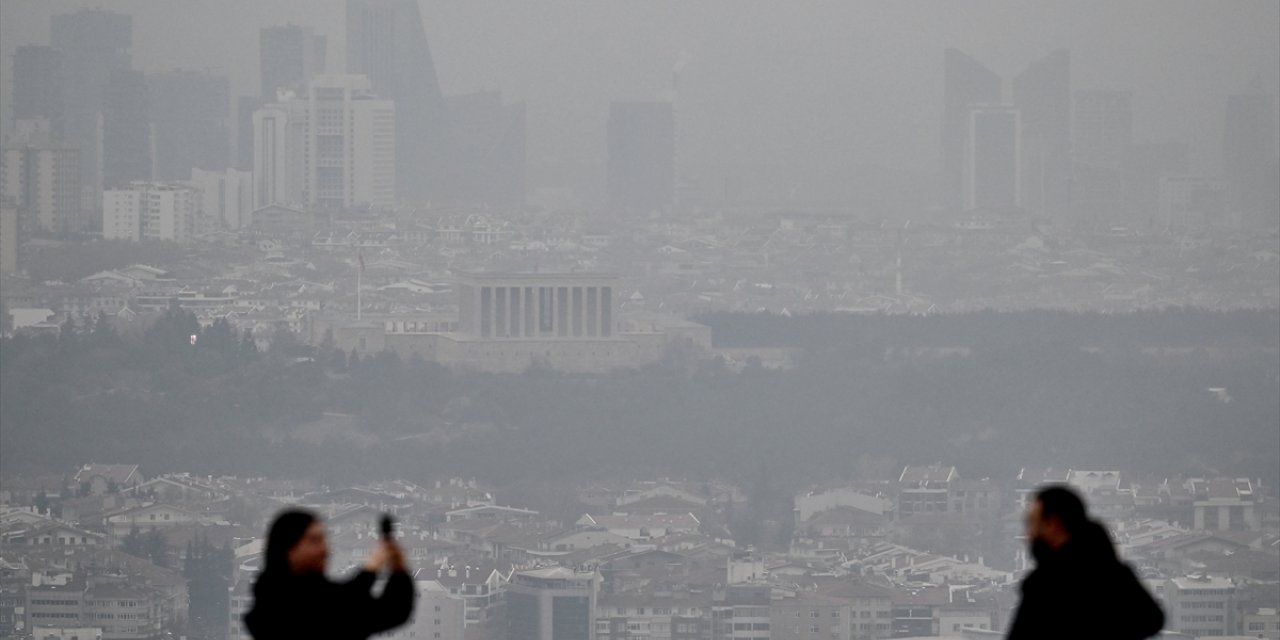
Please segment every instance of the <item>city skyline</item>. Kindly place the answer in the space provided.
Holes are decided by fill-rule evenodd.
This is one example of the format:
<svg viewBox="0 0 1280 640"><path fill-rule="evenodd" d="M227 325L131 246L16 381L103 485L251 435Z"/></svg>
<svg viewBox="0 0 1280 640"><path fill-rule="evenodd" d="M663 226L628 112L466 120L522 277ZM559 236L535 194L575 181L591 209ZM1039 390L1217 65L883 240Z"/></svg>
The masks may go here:
<svg viewBox="0 0 1280 640"><path fill-rule="evenodd" d="M838 167L882 166L932 177L942 170L936 135L942 86L940 52L952 45L990 64L1005 78L1056 48L1072 48L1072 89L1126 89L1134 94L1134 136L1139 142L1187 142L1192 150L1192 171L1217 175L1221 152L1221 120L1228 94L1246 93L1257 79L1274 77L1265 22L1270 5L1255 3L1230 16L1200 16L1186 5L1143 5L1095 11L1115 13L1121 23L1145 17L1157 45L1110 60L1100 57L1103 51L1125 51L1117 23L1100 21L1092 32L1079 17L1011 11L1004 5L981 5L970 15L950 16L965 24L987 15L1005 17L1004 40L977 41L941 23L938 14L926 17L927 48L905 36L898 42L871 36L859 47L837 45L836 30L842 26L856 32L853 9L817 13L831 24L813 25L814 16L771 16L770 10L753 7L735 19L742 31L713 46L697 33L720 34L725 28L710 22L711 10L627 9L615 16L588 12L584 19L595 31L581 34L577 51L599 53L600 37L612 33L618 50L585 58L582 73L540 84L526 71L540 56L567 56L574 40L546 42L530 36L485 46L487 36L478 33L461 43L468 26L487 19L493 33L509 33L511 20L482 7L466 11L433 5L422 6L427 39L444 94L494 87L527 107L529 188L570 186L604 196L605 122L610 101L672 97L672 69L680 65L681 169L708 198L726 181L751 181L763 165L777 167L775 191L797 181L803 190L830 191L831 174L843 175ZM253 56L252 67L230 77L233 96L258 94L256 47L219 56L226 43L203 41L169 51L164 64L148 64L155 50L164 50L166 36L148 30L148 38L133 38L134 65L145 71L212 66L239 68L236 57ZM789 70L766 61L787 51L781 47L747 48L734 55L723 47L740 42L767 17L777 18L775 37L815 64ZM328 39L329 71L341 70L346 54L343 5L312 11L306 26ZM1207 38L1173 46L1178 29L1189 28L1192 19L1219 33L1244 28L1237 40L1257 47L1224 49L1224 39ZM253 42L262 27L304 22L282 6L254 11ZM76 3L31 7L19 2L5 5L17 17L74 10ZM890 52L907 53L899 77L887 76L874 62ZM762 94L750 105L733 94L768 81L776 86L776 95ZM6 56L18 45L40 40L38 26L6 39ZM637 17L636 33L619 38L617 18ZM840 123L831 116L851 110L868 116ZM903 7L875 20L900 20L910 11ZM752 65L765 71L748 83L741 73ZM1161 68L1180 65L1195 72L1171 76ZM1033 45L1026 36L1048 27L1052 32ZM154 20L164 13L151 8L133 20ZM634 42L642 32L660 37L653 44ZM862 95L849 93L854 86L882 89ZM802 28L813 28L808 45L799 41ZM112 10L126 12L139 8L124 2ZM644 56L625 61L617 56L627 51ZM548 26L552 34L567 27L559 22ZM1195 54L1202 62L1198 68L1186 56ZM778 97L786 97L789 105L780 111ZM1185 109L1166 109L1163 104L1185 105ZM844 74L849 83L831 82ZM584 85L589 76L603 81ZM1258 20L1243 19L1251 11Z"/></svg>

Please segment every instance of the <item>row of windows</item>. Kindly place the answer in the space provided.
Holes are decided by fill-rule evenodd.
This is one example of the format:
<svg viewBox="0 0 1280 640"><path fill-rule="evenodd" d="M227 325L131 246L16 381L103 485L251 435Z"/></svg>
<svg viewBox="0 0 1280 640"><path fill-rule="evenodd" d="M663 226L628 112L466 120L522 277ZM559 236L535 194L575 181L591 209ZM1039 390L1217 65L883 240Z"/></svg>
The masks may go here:
<svg viewBox="0 0 1280 640"><path fill-rule="evenodd" d="M1186 609L1225 609L1225 602L1221 601L1195 601L1191 602L1181 603L1181 608Z"/></svg>
<svg viewBox="0 0 1280 640"><path fill-rule="evenodd" d="M80 604L79 600L71 599L33 599L29 602L34 606L36 605L57 606L77 606Z"/></svg>
<svg viewBox="0 0 1280 640"><path fill-rule="evenodd" d="M1187 623L1202 622L1222 622L1225 618L1221 615L1184 615L1180 617L1181 622Z"/></svg>

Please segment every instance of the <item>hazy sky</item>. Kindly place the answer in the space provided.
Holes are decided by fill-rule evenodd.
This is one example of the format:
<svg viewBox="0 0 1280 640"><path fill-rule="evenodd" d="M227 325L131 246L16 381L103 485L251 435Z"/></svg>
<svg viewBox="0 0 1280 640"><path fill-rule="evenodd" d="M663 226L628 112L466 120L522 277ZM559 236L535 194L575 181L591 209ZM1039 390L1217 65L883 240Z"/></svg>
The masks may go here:
<svg viewBox="0 0 1280 640"><path fill-rule="evenodd" d="M1111 88L1135 91L1135 135L1140 141L1184 140L1193 145L1193 164L1205 172L1217 171L1224 99L1257 83L1273 94L1280 76L1280 3L1275 0L1214 2L1153 1L1043 2L772 2L733 0L618 2L423 2L421 7L445 94L499 87L509 99L527 101L530 170L535 179L543 165L603 163L605 123L609 101L669 97L673 67L683 58L679 110L682 163L691 166L774 164L816 170L835 165L875 164L915 171L937 171L943 49L954 45L972 54L1008 78L1056 47L1072 50L1073 89ZM337 0L142 0L98 1L0 0L0 32L6 67L17 44L48 42L50 15L96 5L134 15L134 61L137 68L214 67L230 75L234 92L248 95L257 85L257 29L292 20L330 36L330 70L342 70L344 4Z"/></svg>

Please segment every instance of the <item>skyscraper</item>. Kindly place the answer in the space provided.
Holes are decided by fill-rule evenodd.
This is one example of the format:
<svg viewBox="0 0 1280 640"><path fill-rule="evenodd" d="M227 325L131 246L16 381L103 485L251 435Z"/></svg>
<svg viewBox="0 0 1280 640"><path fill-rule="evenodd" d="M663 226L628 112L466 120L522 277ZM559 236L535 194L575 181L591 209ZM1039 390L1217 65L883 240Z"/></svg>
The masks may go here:
<svg viewBox="0 0 1280 640"><path fill-rule="evenodd" d="M227 168L230 160L229 105L229 83L227 77L201 71L174 69L148 75L148 112L154 127L155 179L167 181L184 179L190 176L192 169L219 170Z"/></svg>
<svg viewBox="0 0 1280 640"><path fill-rule="evenodd" d="M49 122L50 132L54 141L61 141L63 137L63 120L65 81L63 71L63 53L53 47L28 45L18 47L13 57L13 100L15 120L44 119Z"/></svg>
<svg viewBox="0 0 1280 640"><path fill-rule="evenodd" d="M610 205L624 211L644 211L668 209L673 203L675 174L674 123L672 105L668 102L616 102L611 104L607 128L607 187Z"/></svg>
<svg viewBox="0 0 1280 640"><path fill-rule="evenodd" d="M1239 216L1241 227L1253 229L1273 228L1280 224L1280 213L1272 193L1278 179L1272 168L1275 155L1275 128L1274 123L1275 105L1273 96L1259 93L1230 96L1227 101L1223 132L1223 165L1228 194L1228 207L1232 214Z"/></svg>
<svg viewBox="0 0 1280 640"><path fill-rule="evenodd" d="M253 132L252 161L253 185L252 189L253 205L255 209L274 204L301 204L303 200L302 192L306 127L306 103L302 100L292 98L282 102L266 105L252 114Z"/></svg>
<svg viewBox="0 0 1280 640"><path fill-rule="evenodd" d="M102 108L102 180L105 188L119 187L137 180L150 180L152 175L152 162L147 83L142 72L125 69L114 71L104 89Z"/></svg>
<svg viewBox="0 0 1280 640"><path fill-rule="evenodd" d="M1110 225L1127 224L1124 214L1131 208L1125 201L1125 181L1124 170L1133 144L1131 94L1126 91L1108 91L1094 90L1076 92L1073 131L1071 200L1074 217Z"/></svg>
<svg viewBox="0 0 1280 640"><path fill-rule="evenodd" d="M1071 107L1070 56L1067 50L1057 50L1031 65L1013 79L1013 103L1021 113L1022 131L1021 206L1037 213L1046 214L1060 218L1070 203L1070 129Z"/></svg>
<svg viewBox="0 0 1280 640"><path fill-rule="evenodd" d="M417 0L347 0L347 73L367 75L375 95L396 102L396 181L402 188L402 196L418 200L433 199L446 185L443 177L452 151L448 146L448 115L438 81Z"/></svg>
<svg viewBox="0 0 1280 640"><path fill-rule="evenodd" d="M399 142L395 136L396 109L394 103L371 95L367 78L357 75L321 75L313 79L303 96L286 95L287 100L261 108L254 114L254 206L300 202L309 206L332 211L359 206L393 206L396 198L395 151Z"/></svg>
<svg viewBox="0 0 1280 640"><path fill-rule="evenodd" d="M311 28L288 23L288 25L266 27L260 30L260 58L261 98L266 102L274 102L276 90L282 88L303 90L311 78L325 72L327 47L327 38L323 35L316 35Z"/></svg>
<svg viewBox="0 0 1280 640"><path fill-rule="evenodd" d="M579 573L565 567L552 567L515 573L506 589L507 609L507 640L589 640L594 637L594 613L599 579L596 573Z"/></svg>
<svg viewBox="0 0 1280 640"><path fill-rule="evenodd" d="M1009 105L974 105L970 107L969 128L965 149L964 177L965 181L964 209L980 209L990 211L1010 210L1021 205L1020 178L1021 164L1021 130L1020 111Z"/></svg>
<svg viewBox="0 0 1280 640"><path fill-rule="evenodd" d="M526 162L525 103L504 104L499 91L483 91L445 98L451 116L450 141L451 160L446 167L446 187L439 192L438 199L455 202L513 206L523 205L525 198L525 166Z"/></svg>
<svg viewBox="0 0 1280 640"><path fill-rule="evenodd" d="M1120 169L1133 138L1132 94L1127 91L1090 90L1076 92L1075 97L1073 158L1075 162L1112 169Z"/></svg>
<svg viewBox="0 0 1280 640"><path fill-rule="evenodd" d="M1002 101L1002 81L1000 77L975 59L956 49L950 48L944 53L944 89L941 145L943 169L943 189L944 205L955 211L963 205L965 189L964 171L965 157L965 141L969 134L970 106L977 104L994 104Z"/></svg>
<svg viewBox="0 0 1280 640"><path fill-rule="evenodd" d="M64 122L62 142L79 149L81 153L80 180L95 201L100 198L103 176L100 161L103 155L104 133L99 126L104 104L105 90L114 73L131 69L130 49L132 33L132 17L100 9L85 9L73 13L54 16L51 20L51 45L63 53L64 105Z"/></svg>

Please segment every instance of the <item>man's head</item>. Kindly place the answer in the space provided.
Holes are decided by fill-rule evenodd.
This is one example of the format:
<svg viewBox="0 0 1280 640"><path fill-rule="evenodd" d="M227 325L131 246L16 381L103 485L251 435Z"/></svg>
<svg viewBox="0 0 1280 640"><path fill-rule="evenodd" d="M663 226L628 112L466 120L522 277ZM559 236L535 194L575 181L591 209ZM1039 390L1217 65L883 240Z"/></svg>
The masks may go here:
<svg viewBox="0 0 1280 640"><path fill-rule="evenodd" d="M1060 548L1073 536L1081 533L1088 522L1084 503L1076 492L1066 485L1049 485L1037 491L1032 501L1028 506L1026 517L1026 536L1034 556L1041 559L1046 552Z"/></svg>

